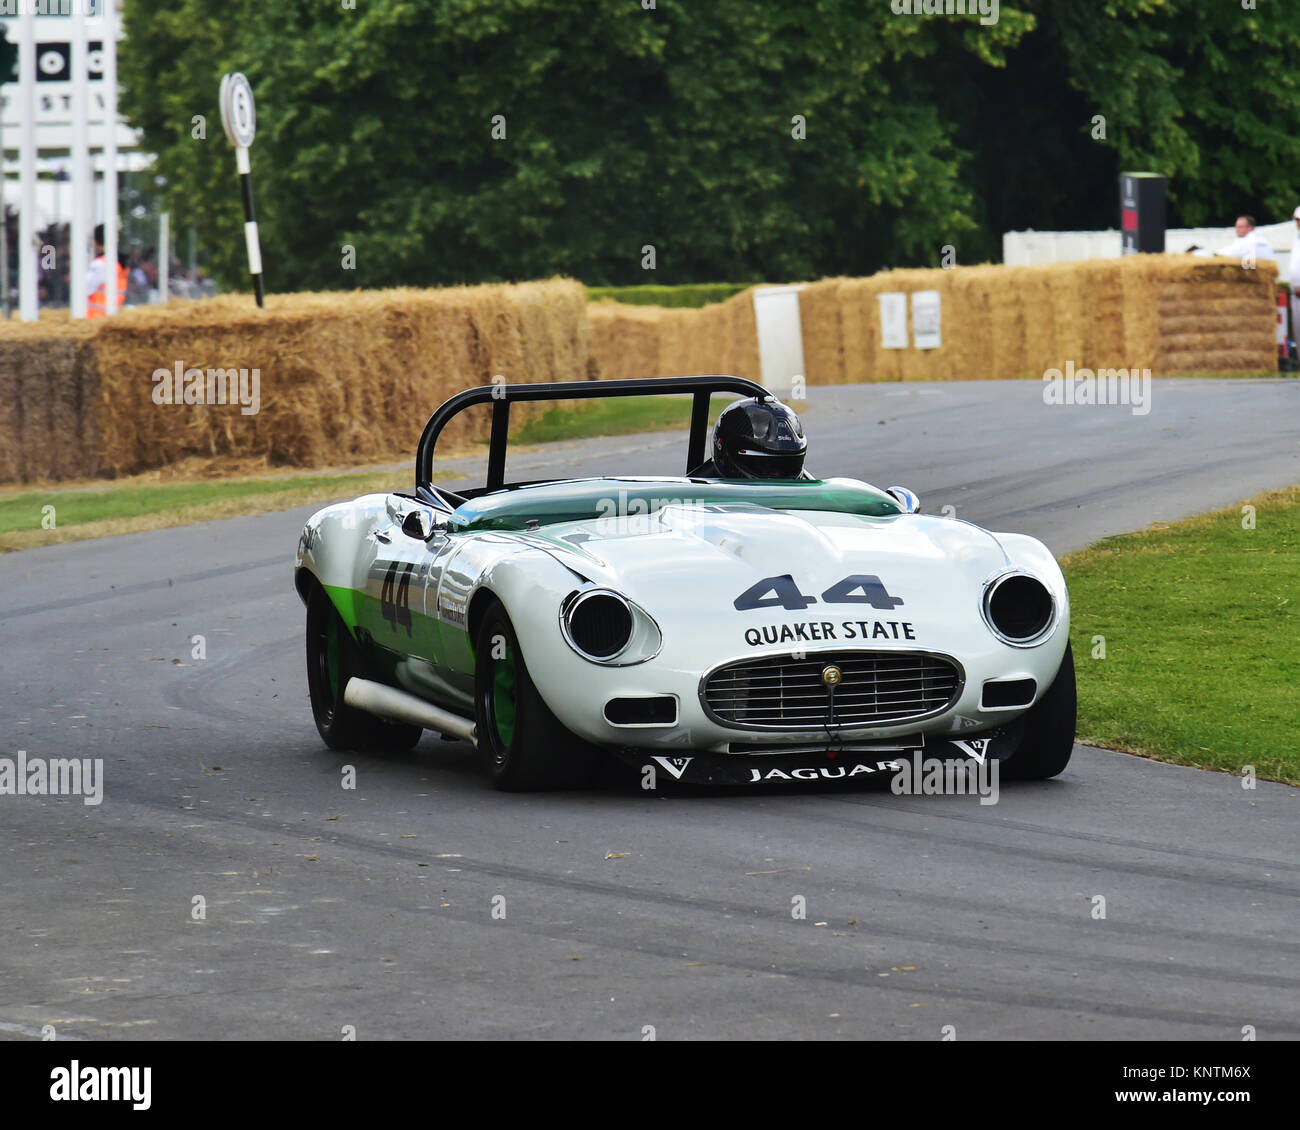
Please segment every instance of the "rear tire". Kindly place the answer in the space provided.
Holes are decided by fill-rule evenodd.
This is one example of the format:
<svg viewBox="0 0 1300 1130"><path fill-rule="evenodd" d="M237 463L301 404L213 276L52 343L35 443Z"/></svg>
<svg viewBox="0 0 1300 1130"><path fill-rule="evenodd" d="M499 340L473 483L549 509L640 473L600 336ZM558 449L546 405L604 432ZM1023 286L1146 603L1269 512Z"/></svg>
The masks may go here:
<svg viewBox="0 0 1300 1130"><path fill-rule="evenodd" d="M306 633L306 652L309 692L316 726L325 744L334 750L402 751L411 749L423 735L420 727L402 723L390 723L344 704L342 695L350 677L363 675L360 650L337 610L320 585L313 585L308 599Z"/></svg>
<svg viewBox="0 0 1300 1130"><path fill-rule="evenodd" d="M1024 717L1025 727L1021 743L1014 754L1002 762L1002 775L1009 779L1038 780L1054 777L1065 769L1070 759L1074 744L1077 708L1076 684L1071 645L1068 644L1054 681L1041 699Z"/></svg>
<svg viewBox="0 0 1300 1130"><path fill-rule="evenodd" d="M542 699L530 677L519 642L506 611L500 602L494 602L485 613L476 637L475 704L478 752L495 787L504 791L537 791L551 789L590 787L598 767L598 755L592 747L576 738L561 724Z"/></svg>

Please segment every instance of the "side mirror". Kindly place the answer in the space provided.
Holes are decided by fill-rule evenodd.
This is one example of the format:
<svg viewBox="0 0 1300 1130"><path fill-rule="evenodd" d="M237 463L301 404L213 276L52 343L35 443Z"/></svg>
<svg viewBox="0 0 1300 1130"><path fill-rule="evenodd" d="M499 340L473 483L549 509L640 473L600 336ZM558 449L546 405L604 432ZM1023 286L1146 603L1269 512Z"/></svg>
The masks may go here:
<svg viewBox="0 0 1300 1130"><path fill-rule="evenodd" d="M407 536L427 543L436 533L439 528L435 521L433 513L430 509L423 507L416 507L406 513L402 522L402 532Z"/></svg>
<svg viewBox="0 0 1300 1130"><path fill-rule="evenodd" d="M921 508L919 496L909 489L901 486L889 486L885 492L896 500L902 508L904 513L910 514L919 512Z"/></svg>

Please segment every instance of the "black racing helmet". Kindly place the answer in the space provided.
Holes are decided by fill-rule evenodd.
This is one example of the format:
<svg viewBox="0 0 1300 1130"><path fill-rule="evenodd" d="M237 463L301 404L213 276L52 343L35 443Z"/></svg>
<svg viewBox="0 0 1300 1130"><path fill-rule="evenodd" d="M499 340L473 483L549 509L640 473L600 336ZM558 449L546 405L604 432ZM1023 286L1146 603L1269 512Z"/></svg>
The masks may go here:
<svg viewBox="0 0 1300 1130"><path fill-rule="evenodd" d="M736 401L721 412L716 422L713 435L713 461L721 478L753 478L796 479L802 472L807 445L807 441L799 418L790 408L773 397L763 399L753 398Z"/></svg>

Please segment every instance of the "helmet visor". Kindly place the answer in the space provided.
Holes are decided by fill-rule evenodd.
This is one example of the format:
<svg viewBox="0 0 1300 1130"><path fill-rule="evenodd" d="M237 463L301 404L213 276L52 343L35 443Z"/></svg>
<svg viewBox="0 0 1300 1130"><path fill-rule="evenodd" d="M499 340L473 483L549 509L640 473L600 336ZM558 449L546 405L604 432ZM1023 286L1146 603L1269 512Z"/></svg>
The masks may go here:
<svg viewBox="0 0 1300 1130"><path fill-rule="evenodd" d="M747 477L778 479L797 479L802 472L804 461L803 451L776 453L770 453L752 449L743 449L734 456L734 462L741 473Z"/></svg>

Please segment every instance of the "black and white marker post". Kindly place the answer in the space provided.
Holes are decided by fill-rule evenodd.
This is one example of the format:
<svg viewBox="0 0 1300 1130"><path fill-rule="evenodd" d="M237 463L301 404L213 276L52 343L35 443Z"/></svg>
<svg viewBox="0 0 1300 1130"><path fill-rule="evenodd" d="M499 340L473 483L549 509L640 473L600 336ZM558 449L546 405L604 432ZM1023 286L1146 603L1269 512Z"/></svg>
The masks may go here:
<svg viewBox="0 0 1300 1130"><path fill-rule="evenodd" d="M223 76L220 89L220 108L223 126L227 137L236 152L237 167L240 178L245 216L245 230L248 258L258 306L264 307L264 288L260 247L252 190L250 150L256 131L256 115L253 95L249 82L241 72Z"/></svg>

